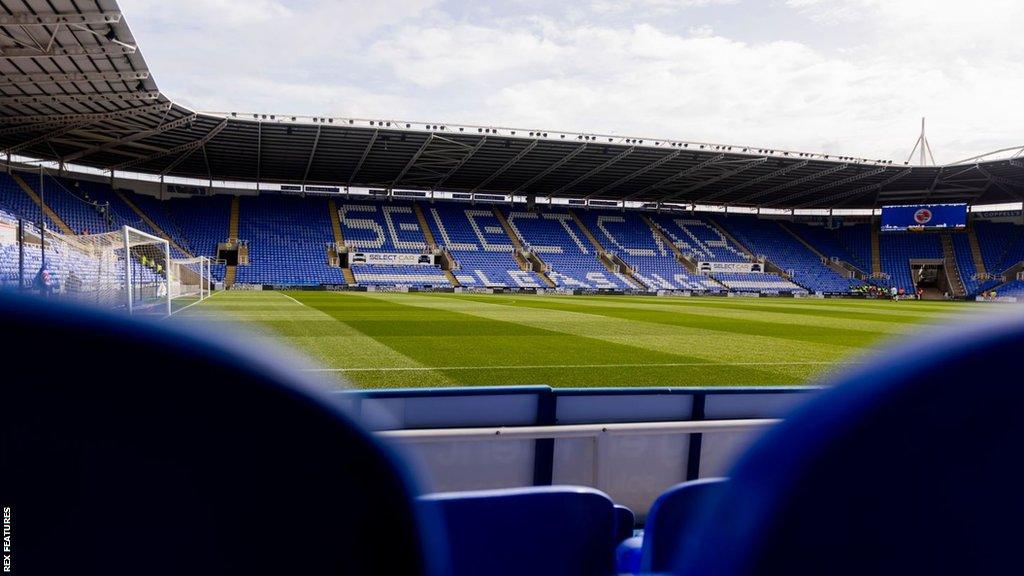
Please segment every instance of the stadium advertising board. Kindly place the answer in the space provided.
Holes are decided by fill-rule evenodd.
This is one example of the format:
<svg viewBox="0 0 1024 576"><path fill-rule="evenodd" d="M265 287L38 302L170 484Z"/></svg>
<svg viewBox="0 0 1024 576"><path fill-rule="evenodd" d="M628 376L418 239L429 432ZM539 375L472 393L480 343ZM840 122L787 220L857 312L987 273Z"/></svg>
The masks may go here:
<svg viewBox="0 0 1024 576"><path fill-rule="evenodd" d="M698 263L698 271L702 273L764 273L764 265L759 262L708 262L702 261Z"/></svg>
<svg viewBox="0 0 1024 576"><path fill-rule="evenodd" d="M349 265L415 265L434 266L434 256L430 254L398 253L382 253L354 252L349 255Z"/></svg>
<svg viewBox="0 0 1024 576"><path fill-rule="evenodd" d="M960 229L966 227L967 219L967 204L930 204L928 205L901 205L883 206L881 218L881 231L899 231L937 229Z"/></svg>

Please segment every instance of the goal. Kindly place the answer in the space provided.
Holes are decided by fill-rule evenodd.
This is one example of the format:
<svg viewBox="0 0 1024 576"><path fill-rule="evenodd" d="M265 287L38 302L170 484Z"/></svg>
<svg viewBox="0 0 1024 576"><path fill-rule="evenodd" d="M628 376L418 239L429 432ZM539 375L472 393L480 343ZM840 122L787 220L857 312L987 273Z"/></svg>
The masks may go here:
<svg viewBox="0 0 1024 576"><path fill-rule="evenodd" d="M211 285L211 262L209 258L201 256L190 258L174 258L170 260L169 275L170 296L172 301L172 307L176 310L180 308L175 302L180 302L184 305L201 301L210 295Z"/></svg>
<svg viewBox="0 0 1024 576"><path fill-rule="evenodd" d="M83 235L68 235L25 225L19 230L17 239L19 286L44 295L107 308L122 310L132 314L170 315L175 309L205 299L211 292L210 262L206 257L172 259L169 242L165 239L128 226L113 232Z"/></svg>

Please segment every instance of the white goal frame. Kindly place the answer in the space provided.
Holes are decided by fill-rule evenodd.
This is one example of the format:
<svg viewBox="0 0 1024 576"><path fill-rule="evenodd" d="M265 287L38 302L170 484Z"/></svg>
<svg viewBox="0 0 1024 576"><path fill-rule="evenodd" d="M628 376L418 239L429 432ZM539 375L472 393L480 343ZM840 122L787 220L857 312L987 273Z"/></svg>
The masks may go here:
<svg viewBox="0 0 1024 576"><path fill-rule="evenodd" d="M171 262L170 245L168 240L125 225L122 230L125 253L125 286L127 310L129 314L134 314L135 306L133 288L133 267L131 263L131 239L133 235L140 236L157 244L162 244L164 249L166 280L164 294L165 315L170 316L172 312L172 297L170 287L170 266Z"/></svg>
<svg viewBox="0 0 1024 576"><path fill-rule="evenodd" d="M168 269L168 285L172 300L198 294L198 300L190 305L203 301L211 295L213 287L212 268L211 258L204 256L171 259ZM198 292L183 292L182 271L187 269L198 282ZM182 310L178 309L174 313Z"/></svg>

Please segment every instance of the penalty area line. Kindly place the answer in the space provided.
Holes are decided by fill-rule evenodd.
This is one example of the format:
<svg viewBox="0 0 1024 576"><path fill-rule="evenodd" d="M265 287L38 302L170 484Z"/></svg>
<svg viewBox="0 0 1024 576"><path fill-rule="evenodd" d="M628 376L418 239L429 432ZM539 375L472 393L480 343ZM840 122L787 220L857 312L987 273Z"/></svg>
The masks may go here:
<svg viewBox="0 0 1024 576"><path fill-rule="evenodd" d="M545 369L626 368L669 367L695 367L734 366L781 366L852 365L864 363L860 361L796 361L792 362L695 362L673 363L631 363L609 364L512 365L470 366L407 367L353 368L307 368L302 371L315 372L406 372L431 371L486 370Z"/></svg>
<svg viewBox="0 0 1024 576"><path fill-rule="evenodd" d="M204 299L198 300L194 302L183 307L173 311L164 318L168 318L191 307L202 303L207 301L214 296L220 292L213 292L208 296Z"/></svg>
<svg viewBox="0 0 1024 576"><path fill-rule="evenodd" d="M282 292L278 292L276 293L280 295L303 307L307 307L308 306L293 297L289 295Z"/></svg>

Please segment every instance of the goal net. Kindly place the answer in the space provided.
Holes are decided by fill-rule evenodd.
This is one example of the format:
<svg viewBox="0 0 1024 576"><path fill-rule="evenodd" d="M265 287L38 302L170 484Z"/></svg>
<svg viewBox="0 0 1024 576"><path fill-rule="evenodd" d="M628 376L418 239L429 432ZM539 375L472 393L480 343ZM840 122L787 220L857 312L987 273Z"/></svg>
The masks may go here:
<svg viewBox="0 0 1024 576"><path fill-rule="evenodd" d="M206 257L195 257L191 258L174 258L170 261L169 274L170 294L172 301L183 305L202 300L209 296L211 287L211 260ZM172 304L177 310L179 304Z"/></svg>
<svg viewBox="0 0 1024 576"><path fill-rule="evenodd" d="M172 295L168 287L170 261L169 242L164 239L127 226L118 231L85 235L68 235L46 230L41 232L33 226L24 232L20 242L24 269L27 273L25 284L32 290L45 295L103 307L123 310L135 314L170 315Z"/></svg>

